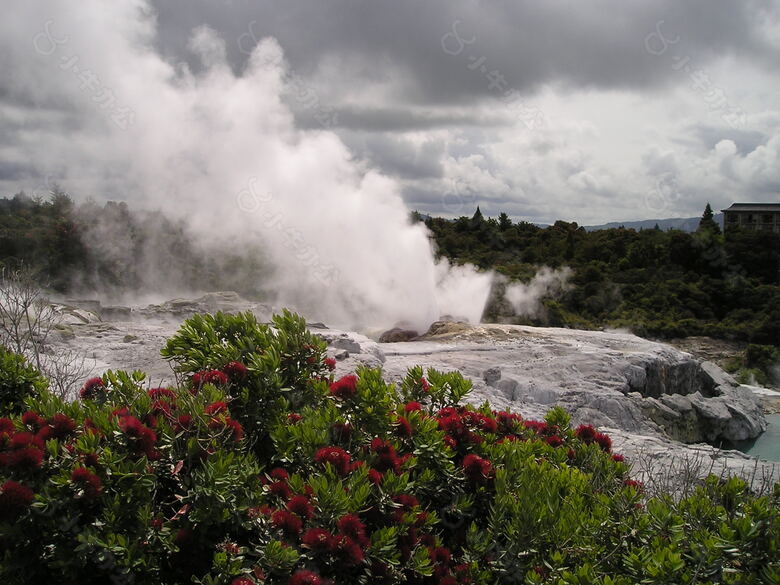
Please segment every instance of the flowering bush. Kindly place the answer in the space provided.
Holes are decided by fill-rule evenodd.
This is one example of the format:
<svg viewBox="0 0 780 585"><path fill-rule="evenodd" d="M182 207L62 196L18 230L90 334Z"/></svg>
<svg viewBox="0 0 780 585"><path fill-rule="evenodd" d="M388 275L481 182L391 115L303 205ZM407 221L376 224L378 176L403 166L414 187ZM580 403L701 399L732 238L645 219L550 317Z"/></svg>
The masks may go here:
<svg viewBox="0 0 780 585"><path fill-rule="evenodd" d="M471 385L458 374L412 368L398 387L385 383L379 370L363 369L336 381L325 358L325 347L295 314L283 313L269 326L258 325L250 314L199 316L189 319L163 350L184 380L180 387L145 389L143 373L110 372L87 383L79 401L68 405L45 391L0 414L0 576L3 583L201 583L207 585L379 583L456 584L528 583L599 584L714 582L777 582L780 533L780 485L773 498L752 497L740 480L708 479L691 498L678 502L647 499L608 437L588 425L572 429L565 411L553 408L543 421L528 421L516 414L462 404Z"/></svg>

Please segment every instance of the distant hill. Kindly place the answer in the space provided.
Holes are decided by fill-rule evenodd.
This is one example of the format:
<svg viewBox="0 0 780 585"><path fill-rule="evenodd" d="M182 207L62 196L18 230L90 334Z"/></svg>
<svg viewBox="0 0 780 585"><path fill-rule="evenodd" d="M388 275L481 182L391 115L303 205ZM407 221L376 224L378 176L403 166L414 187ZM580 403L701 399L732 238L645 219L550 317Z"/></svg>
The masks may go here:
<svg viewBox="0 0 780 585"><path fill-rule="evenodd" d="M644 229L653 229L657 223L661 230L665 231L670 229L674 229L689 232L695 232L698 226L701 217L694 217L692 218L679 218L657 219L634 221L612 222L601 225L591 226L582 226L588 231L593 231L623 227L637 230ZM714 220L723 228L723 213L714 214Z"/></svg>

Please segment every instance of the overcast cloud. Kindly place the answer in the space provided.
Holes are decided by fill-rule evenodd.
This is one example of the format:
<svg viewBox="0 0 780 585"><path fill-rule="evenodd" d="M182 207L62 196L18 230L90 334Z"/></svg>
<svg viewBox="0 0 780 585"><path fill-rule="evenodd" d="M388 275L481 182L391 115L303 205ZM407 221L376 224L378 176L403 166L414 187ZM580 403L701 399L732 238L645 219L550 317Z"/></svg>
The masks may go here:
<svg viewBox="0 0 780 585"><path fill-rule="evenodd" d="M108 114L95 105L83 106L85 92L75 74L63 71L65 49L48 58L35 49L34 40L49 19L54 38L71 37L68 46L112 83L120 102L145 82L138 72L117 67L111 56L117 35L149 54L149 64L164 59L174 76L188 68L195 73L209 65L204 45L219 37L233 76L243 76L256 43L273 36L284 53L287 87L282 99L300 132L322 133L319 107L332 107L328 123L363 169L379 171L394 181L409 208L434 215L470 215L478 203L487 216L506 211L514 218L547 223L561 218L585 223L699 215L707 200L717 209L736 201L780 201L780 2L767 0L645 1L634 0L477 2L473 1L254 1L159 0L151 5L135 0L105 3L105 14L70 14L71 29L45 3L4 1L0 33L0 194L7 195L57 181L78 197L154 201L135 181L125 147L112 152L110 139L91 140L104 131ZM128 9L146 13L146 28L128 27ZM193 32L205 26L210 30L193 52ZM122 141L132 142L133 126L124 131ZM191 167L208 166L209 160L192 160ZM69 4L71 13L80 11L81 4Z"/></svg>

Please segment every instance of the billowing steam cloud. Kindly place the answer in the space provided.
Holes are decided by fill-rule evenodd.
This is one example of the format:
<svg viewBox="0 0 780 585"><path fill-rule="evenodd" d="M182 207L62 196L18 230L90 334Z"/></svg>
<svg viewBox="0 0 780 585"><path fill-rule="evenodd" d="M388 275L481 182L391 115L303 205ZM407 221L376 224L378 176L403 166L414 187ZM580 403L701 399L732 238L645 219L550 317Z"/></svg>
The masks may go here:
<svg viewBox="0 0 780 585"><path fill-rule="evenodd" d="M0 46L18 83L13 89L22 100L41 104L41 116L23 123L45 126L47 116L67 117L74 131L66 136L52 134L47 144L27 144L30 160L35 160L41 175L48 173L75 194L129 200L187 220L205 241L238 250L261 243L275 265L273 288L278 292L277 303L291 305L316 318L347 326L383 326L402 320L421 328L445 312L478 321L490 289L490 276L465 268L454 270L434 263L424 226L410 224L396 183L356 162L335 133L327 130L297 130L290 110L283 101L285 64L269 66L283 51L274 39L263 39L253 50L243 71L235 73L226 62L226 41L205 27L193 31L189 46L202 65L192 71L186 64L166 62L154 48L156 29L154 13L143 0L126 0L116 3L85 0L78 3L41 2L20 4L17 13L0 25ZM99 77L99 85L87 82L86 69ZM128 114L119 115L119 107L131 109L135 117L131 125Z"/></svg>
<svg viewBox="0 0 780 585"><path fill-rule="evenodd" d="M542 309L541 298L555 296L566 290L572 272L571 268L552 269L544 266L528 284L518 283L507 286L505 293L505 297L512 306L517 315L534 318L539 317Z"/></svg>

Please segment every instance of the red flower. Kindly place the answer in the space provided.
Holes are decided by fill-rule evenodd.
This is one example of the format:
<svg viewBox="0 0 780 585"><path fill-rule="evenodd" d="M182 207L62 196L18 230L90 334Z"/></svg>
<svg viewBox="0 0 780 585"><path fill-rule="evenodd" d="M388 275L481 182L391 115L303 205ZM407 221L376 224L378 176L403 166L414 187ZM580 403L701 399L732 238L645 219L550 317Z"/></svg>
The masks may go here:
<svg viewBox="0 0 780 585"><path fill-rule="evenodd" d="M271 521L274 527L283 531L289 535L294 535L299 534L302 528L302 521L298 516L286 510L276 510L271 517Z"/></svg>
<svg viewBox="0 0 780 585"><path fill-rule="evenodd" d="M519 414L503 411L496 414L497 422L503 433L508 433L516 431L518 426L522 423L522 418Z"/></svg>
<svg viewBox="0 0 780 585"><path fill-rule="evenodd" d="M422 406L419 402L413 401L409 402L404 405L404 412L408 413L411 412L416 411L420 411L422 410Z"/></svg>
<svg viewBox="0 0 780 585"><path fill-rule="evenodd" d="M239 422L229 417L221 416L216 418L212 418L208 425L210 429L218 431L230 430L232 440L238 442L243 438L244 432L242 427Z"/></svg>
<svg viewBox="0 0 780 585"><path fill-rule="evenodd" d="M51 433L54 438L62 439L73 433L76 428L76 424L71 418L64 414L55 414L49 421L52 431Z"/></svg>
<svg viewBox="0 0 780 585"><path fill-rule="evenodd" d="M612 457L613 461L622 463L623 461L624 463L625 459L623 455L619 454L613 454Z"/></svg>
<svg viewBox="0 0 780 585"><path fill-rule="evenodd" d="M10 521L22 515L30 506L34 498L34 494L32 490L16 481L8 480L0 486L0 521Z"/></svg>
<svg viewBox="0 0 780 585"><path fill-rule="evenodd" d="M7 446L10 448L10 452L0 453L0 467L5 466L22 469L28 469L40 467L43 461L44 455L44 443L41 437L27 432L21 432L11 436Z"/></svg>
<svg viewBox="0 0 780 585"><path fill-rule="evenodd" d="M423 392L428 393L429 393L430 389L430 385L426 378L421 376L420 381L420 382Z"/></svg>
<svg viewBox="0 0 780 585"><path fill-rule="evenodd" d="M363 562L364 558L363 550L357 542L348 536L343 535L339 537L338 547L341 554L342 561L348 566L355 566Z"/></svg>
<svg viewBox="0 0 780 585"><path fill-rule="evenodd" d="M597 433L595 437L595 441L600 447L604 452L609 453L612 447L612 443L611 438L607 435L603 433Z"/></svg>
<svg viewBox="0 0 780 585"><path fill-rule="evenodd" d="M342 399L347 399L356 395L357 391L357 376L352 374L344 376L330 385L330 392L332 396Z"/></svg>
<svg viewBox="0 0 780 585"><path fill-rule="evenodd" d="M575 431L576 436L584 443L589 444L595 441L598 433L595 428L591 425L580 425Z"/></svg>
<svg viewBox="0 0 780 585"><path fill-rule="evenodd" d="M497 431L497 424L495 420L485 415L481 415L480 418L479 424L483 431L494 435Z"/></svg>
<svg viewBox="0 0 780 585"><path fill-rule="evenodd" d="M555 435L548 437L545 439L548 444L553 447L558 447L564 444L563 440L559 437L560 436Z"/></svg>
<svg viewBox="0 0 780 585"><path fill-rule="evenodd" d="M289 479L289 475L287 471L282 468L278 467L272 470L269 475L272 479L286 481Z"/></svg>
<svg viewBox="0 0 780 585"><path fill-rule="evenodd" d="M176 408L175 404L172 404L164 400L154 400L150 408L153 415L162 415L169 420L173 419L172 411Z"/></svg>
<svg viewBox="0 0 780 585"><path fill-rule="evenodd" d="M395 434L400 437L404 438L412 436L412 427L409 421L404 417L399 416L396 420Z"/></svg>
<svg viewBox="0 0 780 585"><path fill-rule="evenodd" d="M636 489L638 491L642 491L644 487L642 483L631 479L630 479L623 481L623 485L627 487L631 487Z"/></svg>
<svg viewBox="0 0 780 585"><path fill-rule="evenodd" d="M37 432L40 428L44 426L46 423L45 419L37 413L33 411L27 411L22 415L21 420L24 425L33 427L33 430Z"/></svg>
<svg viewBox="0 0 780 585"><path fill-rule="evenodd" d="M244 435L243 427L241 426L239 422L231 418L225 418L224 421L225 427L228 428L232 431L232 439L237 442L241 441Z"/></svg>
<svg viewBox="0 0 780 585"><path fill-rule="evenodd" d="M302 416L296 413L291 413L287 415L287 419L289 423L294 424L295 424L301 420L302 420Z"/></svg>
<svg viewBox="0 0 780 585"><path fill-rule="evenodd" d="M459 415L457 414L448 415L438 419L438 424L439 428L454 437L462 438L466 435L468 431L466 427L463 423Z"/></svg>
<svg viewBox="0 0 780 585"><path fill-rule="evenodd" d="M204 381L205 371L200 371L202 372L197 372L191 376L191 382L195 390L199 389L203 385Z"/></svg>
<svg viewBox="0 0 780 585"><path fill-rule="evenodd" d="M543 435L548 431L548 426L546 422L542 421L532 421L528 420L523 422L523 424L526 428L530 429L537 434Z"/></svg>
<svg viewBox="0 0 780 585"><path fill-rule="evenodd" d="M469 454L464 457L462 464L465 474L468 480L474 483L481 482L489 478L492 468L491 463L475 454Z"/></svg>
<svg viewBox="0 0 780 585"><path fill-rule="evenodd" d="M232 381L238 381L242 380L246 378L248 374L248 370L246 366L242 363L237 361L232 361L227 364L222 368L222 372L228 376Z"/></svg>
<svg viewBox="0 0 780 585"><path fill-rule="evenodd" d="M102 490L102 483L99 477L84 467L76 467L71 474L71 481L82 488L86 497L91 499L99 496Z"/></svg>
<svg viewBox="0 0 780 585"><path fill-rule="evenodd" d="M445 547L439 547L429 551L430 560L435 564L449 565L451 561L451 554L449 549Z"/></svg>
<svg viewBox="0 0 780 585"><path fill-rule="evenodd" d="M98 454L93 452L94 453L88 453L84 455L84 463L89 466L95 468L99 467L99 458Z"/></svg>
<svg viewBox="0 0 780 585"><path fill-rule="evenodd" d="M358 516L354 514L347 514L338 520L337 525L340 531L353 539L362 546L364 547L368 545L369 541L366 535L365 526Z"/></svg>
<svg viewBox="0 0 780 585"><path fill-rule="evenodd" d="M15 426L12 420L6 417L2 417L4 418L0 418L0 434L6 433L11 435L15 430Z"/></svg>
<svg viewBox="0 0 780 585"><path fill-rule="evenodd" d="M377 455L377 459L372 466L379 471L393 470L394 474L400 472L400 462L395 449L391 443L384 441L381 438L377 437L371 441L371 450Z"/></svg>
<svg viewBox="0 0 780 585"><path fill-rule="evenodd" d="M176 423L174 427L175 432L180 432L185 430L189 430L192 424L193 420L192 416L188 414L177 416Z"/></svg>
<svg viewBox="0 0 780 585"><path fill-rule="evenodd" d="M230 380L226 374L218 370L212 370L205 373L204 378L204 383L208 384L212 384L216 386L223 386L228 384Z"/></svg>
<svg viewBox="0 0 780 585"><path fill-rule="evenodd" d="M106 388L102 379L98 377L94 377L87 380L79 391L79 394L82 400L94 400L106 392Z"/></svg>
<svg viewBox="0 0 780 585"><path fill-rule="evenodd" d="M327 463L331 464L340 475L345 476L350 472L350 465L351 459L349 454L339 447L333 446L320 448L315 454L314 461L324 466Z"/></svg>
<svg viewBox="0 0 780 585"><path fill-rule="evenodd" d="M315 511L313 507L306 496L298 495L291 498L286 505L287 510L299 516L305 520L311 519L314 515Z"/></svg>
<svg viewBox="0 0 780 585"><path fill-rule="evenodd" d="M368 478L373 484L377 485L381 485L383 478L383 474L375 469L370 469L368 472Z"/></svg>
<svg viewBox="0 0 780 585"><path fill-rule="evenodd" d="M159 458L159 454L155 448L157 437L155 432L151 429L147 427L138 419L130 415L125 415L119 422L119 429L126 434L130 440L129 445L137 452L143 452L148 458L153 460Z"/></svg>
<svg viewBox="0 0 780 585"><path fill-rule="evenodd" d="M240 576L242 577L237 577L231 581L231 585L254 585L255 583L253 580L245 576Z"/></svg>
<svg viewBox="0 0 780 585"><path fill-rule="evenodd" d="M336 360L333 358L328 358L324 359L324 363L328 370L332 371L335 370L336 366Z"/></svg>
<svg viewBox="0 0 780 585"><path fill-rule="evenodd" d="M21 449L27 447L34 447L42 450L45 446L43 440L35 435L26 432L15 433L11 439L10 444L10 449Z"/></svg>
<svg viewBox="0 0 780 585"><path fill-rule="evenodd" d="M6 465L10 467L25 469L36 468L40 467L43 461L44 455L43 451L35 447L26 447L7 453L0 454L0 466Z"/></svg>
<svg viewBox="0 0 780 585"><path fill-rule="evenodd" d="M227 404L222 401L217 401L206 406L205 410L205 414L211 416L219 414L227 411Z"/></svg>
<svg viewBox="0 0 780 585"><path fill-rule="evenodd" d="M287 585L322 585L322 579L318 574L307 570L297 570L287 581Z"/></svg>
<svg viewBox="0 0 780 585"><path fill-rule="evenodd" d="M176 393L172 390L168 388L154 388L147 391L148 396L153 399L166 399L170 401L175 401L176 397Z"/></svg>
<svg viewBox="0 0 780 585"><path fill-rule="evenodd" d="M291 497L292 493L290 488L285 481L277 481L272 483L268 485L269 492L274 495L278 496L286 500Z"/></svg>
<svg viewBox="0 0 780 585"><path fill-rule="evenodd" d="M309 529L302 537L301 541L303 545L318 553L333 553L337 545L337 539L328 531L322 528L317 527Z"/></svg>

